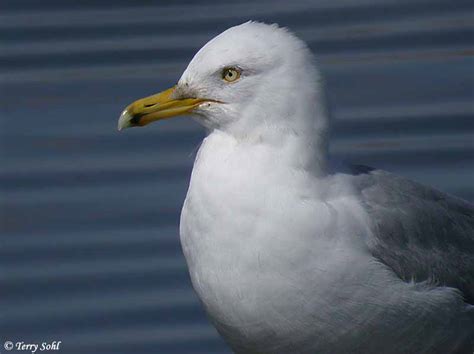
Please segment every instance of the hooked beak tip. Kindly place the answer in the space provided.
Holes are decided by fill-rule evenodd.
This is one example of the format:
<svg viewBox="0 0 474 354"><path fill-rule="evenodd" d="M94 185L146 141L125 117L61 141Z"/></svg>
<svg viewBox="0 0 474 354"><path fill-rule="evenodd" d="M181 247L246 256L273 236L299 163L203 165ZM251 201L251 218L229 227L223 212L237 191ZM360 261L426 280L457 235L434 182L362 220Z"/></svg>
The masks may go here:
<svg viewBox="0 0 474 354"><path fill-rule="evenodd" d="M122 131L124 129L128 128L132 126L131 122L132 116L128 111L129 110L125 109L120 116L120 117L118 121L118 131Z"/></svg>

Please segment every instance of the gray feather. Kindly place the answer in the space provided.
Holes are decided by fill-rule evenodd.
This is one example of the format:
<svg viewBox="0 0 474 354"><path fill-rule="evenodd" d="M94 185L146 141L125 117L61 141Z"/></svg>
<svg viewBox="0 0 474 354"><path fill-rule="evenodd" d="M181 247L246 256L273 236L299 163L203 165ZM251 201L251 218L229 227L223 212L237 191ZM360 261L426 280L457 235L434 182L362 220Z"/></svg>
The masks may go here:
<svg viewBox="0 0 474 354"><path fill-rule="evenodd" d="M427 281L436 285L454 287L461 291L466 302L474 304L474 206L463 200L384 171L371 169L363 166L355 166L353 170L356 183L360 190L362 200L373 222L373 234L369 241L369 247L374 257L389 267L403 280L416 282Z"/></svg>

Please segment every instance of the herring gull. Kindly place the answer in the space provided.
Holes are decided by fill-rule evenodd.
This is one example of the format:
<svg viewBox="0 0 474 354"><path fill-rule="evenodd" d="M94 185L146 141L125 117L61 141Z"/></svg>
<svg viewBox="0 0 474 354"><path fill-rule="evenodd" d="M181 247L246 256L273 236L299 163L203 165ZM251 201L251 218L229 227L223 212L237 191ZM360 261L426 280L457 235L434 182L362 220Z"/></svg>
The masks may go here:
<svg viewBox="0 0 474 354"><path fill-rule="evenodd" d="M141 99L129 105L119 118L119 129L146 125L153 121L191 113L208 131L197 154L180 222L180 237L193 285L212 323L236 353L282 354L409 353L472 353L474 336L474 227L473 206L465 201L384 171L363 166L350 166L330 159L328 155L328 135L329 117L325 107L320 77L313 55L305 44L285 28L254 22L248 22L227 30L207 43L194 57L175 86L159 94Z"/></svg>

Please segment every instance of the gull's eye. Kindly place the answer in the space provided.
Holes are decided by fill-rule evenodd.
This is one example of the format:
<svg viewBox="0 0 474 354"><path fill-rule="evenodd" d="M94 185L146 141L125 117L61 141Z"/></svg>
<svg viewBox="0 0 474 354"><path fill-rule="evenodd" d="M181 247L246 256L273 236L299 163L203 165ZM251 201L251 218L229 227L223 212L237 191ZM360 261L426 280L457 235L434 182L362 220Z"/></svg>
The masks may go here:
<svg viewBox="0 0 474 354"><path fill-rule="evenodd" d="M241 71L236 68L232 68L225 68L222 72L222 79L228 82L234 82L239 79L241 74L240 72Z"/></svg>

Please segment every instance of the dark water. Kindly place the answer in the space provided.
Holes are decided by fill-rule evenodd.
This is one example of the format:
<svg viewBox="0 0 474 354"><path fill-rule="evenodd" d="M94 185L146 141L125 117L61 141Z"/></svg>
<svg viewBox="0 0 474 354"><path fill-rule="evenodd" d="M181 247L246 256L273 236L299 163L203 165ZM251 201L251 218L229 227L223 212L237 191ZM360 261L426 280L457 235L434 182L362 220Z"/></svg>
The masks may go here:
<svg viewBox="0 0 474 354"><path fill-rule="evenodd" d="M0 153L1 229L0 270L0 353L5 340L37 343L62 340L60 353L229 353L228 349L209 324L191 288L178 240L179 211L185 194L196 147L204 133L191 119L183 118L117 134L116 121L124 106L135 99L173 85L197 49L225 28L253 18L288 26L309 42L318 56L327 84L329 100L336 121L332 153L355 162L377 166L407 176L473 201L473 130L473 33L473 1L429 0L251 1L185 1L173 6L171 1L119 1L1 0L0 7L1 148Z"/></svg>

